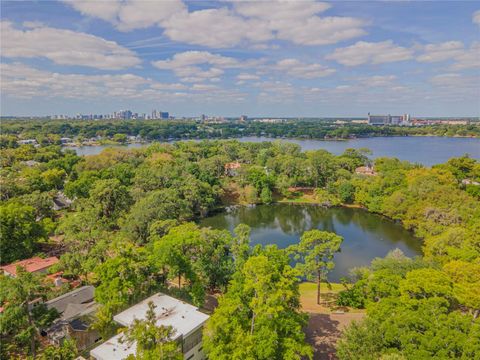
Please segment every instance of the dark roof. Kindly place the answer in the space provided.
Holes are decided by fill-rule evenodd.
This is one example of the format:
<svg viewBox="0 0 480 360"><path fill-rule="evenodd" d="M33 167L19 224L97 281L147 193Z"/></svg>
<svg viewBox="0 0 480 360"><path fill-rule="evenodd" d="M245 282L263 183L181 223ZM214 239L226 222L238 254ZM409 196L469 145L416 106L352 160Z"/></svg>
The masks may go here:
<svg viewBox="0 0 480 360"><path fill-rule="evenodd" d="M94 294L94 286L84 286L79 288L46 302L47 309L55 308L59 313L63 313L67 308L68 304L80 304L89 302L93 300Z"/></svg>
<svg viewBox="0 0 480 360"><path fill-rule="evenodd" d="M89 327L85 322L80 319L74 319L76 320L72 320L69 324L72 328L73 330L80 331L84 331L88 330L88 326Z"/></svg>

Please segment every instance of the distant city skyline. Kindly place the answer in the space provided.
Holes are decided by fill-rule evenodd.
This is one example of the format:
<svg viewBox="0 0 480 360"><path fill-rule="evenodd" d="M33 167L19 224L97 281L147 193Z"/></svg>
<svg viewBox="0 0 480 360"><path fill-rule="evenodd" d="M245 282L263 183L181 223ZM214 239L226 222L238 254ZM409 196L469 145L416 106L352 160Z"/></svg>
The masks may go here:
<svg viewBox="0 0 480 360"><path fill-rule="evenodd" d="M479 117L480 110L480 3L472 1L411 2L317 2L313 1L237 2L140 1L130 0L94 1L79 0L75 1L1 1L1 115L21 116L104 114L124 109L132 109L147 114L158 108L180 117L197 117L203 114L230 117L246 114L250 117L365 117L369 114L403 114L407 112L419 117Z"/></svg>

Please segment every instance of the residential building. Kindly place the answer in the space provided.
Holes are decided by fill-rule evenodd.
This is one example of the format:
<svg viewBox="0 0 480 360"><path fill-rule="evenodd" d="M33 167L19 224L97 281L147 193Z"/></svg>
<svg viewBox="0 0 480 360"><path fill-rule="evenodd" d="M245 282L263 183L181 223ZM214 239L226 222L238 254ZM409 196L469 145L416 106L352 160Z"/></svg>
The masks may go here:
<svg viewBox="0 0 480 360"><path fill-rule="evenodd" d="M144 319L148 309L148 303L151 302L155 305L155 310L157 321L157 326L172 326L175 331L173 340L178 341L181 346L182 351L186 360L201 360L205 359L202 349L202 333L203 327L209 316L201 312L195 307L182 301L161 293L158 293L114 316L114 320L124 327L128 327L132 325L135 319ZM106 360L123 359L136 352L136 344L135 342L130 345L121 341L123 334L118 334L92 350L90 352L91 357L97 360Z"/></svg>
<svg viewBox="0 0 480 360"><path fill-rule="evenodd" d="M372 166L363 166L355 169L355 173L359 175L374 176L378 175L377 174Z"/></svg>
<svg viewBox="0 0 480 360"><path fill-rule="evenodd" d="M225 175L230 176L237 176L238 174L238 169L242 168L241 167L241 164L238 162L229 162L231 163L226 163L224 166L225 171Z"/></svg>
<svg viewBox="0 0 480 360"><path fill-rule="evenodd" d="M81 351L90 347L101 340L101 337L97 331L91 328L98 305L94 300L94 286L84 286L70 292L48 301L45 304L48 309L55 309L61 316L46 330L42 331L42 335L47 337L52 344L59 345L67 338L73 338L76 343L77 349Z"/></svg>
<svg viewBox="0 0 480 360"><path fill-rule="evenodd" d="M37 143L36 139L26 139L24 140L19 140L16 142L20 145L37 145Z"/></svg>
<svg viewBox="0 0 480 360"><path fill-rule="evenodd" d="M38 257L32 257L32 258L20 261L0 267L3 271L5 275L15 277L17 273L17 267L23 267L27 272L34 273L46 273L49 268L59 262L59 258L55 257L42 258Z"/></svg>
<svg viewBox="0 0 480 360"><path fill-rule="evenodd" d="M67 197L63 192L59 192L52 198L53 204L53 210L58 211L67 208L72 204L72 200Z"/></svg>

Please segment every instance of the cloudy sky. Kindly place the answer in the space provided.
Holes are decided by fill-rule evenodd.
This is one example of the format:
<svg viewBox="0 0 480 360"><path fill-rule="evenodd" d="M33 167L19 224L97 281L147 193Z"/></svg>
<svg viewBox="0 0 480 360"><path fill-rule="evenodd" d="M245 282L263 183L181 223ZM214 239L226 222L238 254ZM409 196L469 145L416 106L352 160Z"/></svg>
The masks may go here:
<svg viewBox="0 0 480 360"><path fill-rule="evenodd" d="M253 116L364 116L368 113L410 113L415 116L480 116L480 1L397 2L387 1L316 2L312 1L244 2L111 0L107 1L9 1L1 0L1 115L22 115L106 113L121 109L149 112L153 109L168 111L177 116L197 116L201 114L235 116L242 114Z"/></svg>

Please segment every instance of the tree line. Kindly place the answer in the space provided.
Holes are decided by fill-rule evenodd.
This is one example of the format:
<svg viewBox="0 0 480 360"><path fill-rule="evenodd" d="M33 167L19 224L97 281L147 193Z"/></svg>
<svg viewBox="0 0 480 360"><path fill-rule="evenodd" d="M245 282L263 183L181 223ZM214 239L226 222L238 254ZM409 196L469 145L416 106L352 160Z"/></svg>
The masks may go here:
<svg viewBox="0 0 480 360"><path fill-rule="evenodd" d="M25 139L35 139L42 144L60 144L60 138L65 137L73 138L79 142L92 138L100 137L121 143L126 141L126 136L139 136L147 141L178 139L215 139L236 138L244 136L263 136L275 138L341 139L347 139L353 137L429 135L434 136L453 136L476 137L480 136L480 123L473 123L466 125L434 125L409 127L401 126L374 126L366 124L357 124L349 122L340 124L330 121L321 121L289 120L284 122L274 123L251 121L245 122L207 123L191 120L101 120L88 121L84 120L12 120L4 119L2 123L2 135L0 142L1 147L14 145L18 138Z"/></svg>

